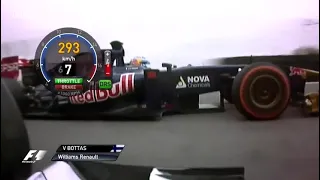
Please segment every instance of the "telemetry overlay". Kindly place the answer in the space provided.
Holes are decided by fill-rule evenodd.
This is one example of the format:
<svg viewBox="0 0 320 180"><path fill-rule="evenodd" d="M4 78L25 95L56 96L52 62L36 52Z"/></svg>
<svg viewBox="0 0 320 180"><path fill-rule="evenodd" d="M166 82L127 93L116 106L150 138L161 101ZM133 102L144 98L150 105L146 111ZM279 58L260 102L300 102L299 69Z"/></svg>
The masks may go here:
<svg viewBox="0 0 320 180"><path fill-rule="evenodd" d="M72 96L80 94L89 89L90 83L93 79L98 69L98 62L101 58L101 51L99 46L95 40L89 34L82 30L75 28L62 28L53 31L46 36L41 42L38 47L35 56L35 67L44 85L55 94L65 96Z"/></svg>

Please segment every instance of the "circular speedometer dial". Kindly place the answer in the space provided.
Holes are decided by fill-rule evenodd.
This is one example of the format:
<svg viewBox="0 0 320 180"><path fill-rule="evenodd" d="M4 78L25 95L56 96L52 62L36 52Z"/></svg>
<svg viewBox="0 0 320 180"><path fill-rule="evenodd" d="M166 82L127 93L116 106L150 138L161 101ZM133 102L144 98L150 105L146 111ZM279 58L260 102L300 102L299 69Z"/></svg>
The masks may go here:
<svg viewBox="0 0 320 180"><path fill-rule="evenodd" d="M82 30L74 28L62 28L51 32L42 40L37 49L35 57L35 68L41 77L43 83L49 90L58 95L67 96L72 96L80 94L89 89L91 80L94 78L98 68L99 59L101 59L101 51L99 46L95 40L89 34Z"/></svg>

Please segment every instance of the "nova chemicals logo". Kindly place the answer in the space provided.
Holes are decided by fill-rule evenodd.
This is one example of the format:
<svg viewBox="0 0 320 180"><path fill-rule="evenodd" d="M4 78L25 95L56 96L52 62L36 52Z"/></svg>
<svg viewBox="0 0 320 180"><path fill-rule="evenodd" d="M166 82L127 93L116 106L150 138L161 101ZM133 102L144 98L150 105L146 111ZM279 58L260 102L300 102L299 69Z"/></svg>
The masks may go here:
<svg viewBox="0 0 320 180"><path fill-rule="evenodd" d="M204 76L188 76L187 79L188 84L188 88L206 88L210 87L210 80L208 76L206 75Z"/></svg>
<svg viewBox="0 0 320 180"><path fill-rule="evenodd" d="M178 83L177 82L176 89L180 89L188 87L187 86L185 82L182 77L181 75Z"/></svg>
<svg viewBox="0 0 320 180"><path fill-rule="evenodd" d="M209 76L205 75L203 76L187 76L187 84L181 75L180 78L180 79L176 86L176 89L189 88L206 88L210 87L210 80Z"/></svg>

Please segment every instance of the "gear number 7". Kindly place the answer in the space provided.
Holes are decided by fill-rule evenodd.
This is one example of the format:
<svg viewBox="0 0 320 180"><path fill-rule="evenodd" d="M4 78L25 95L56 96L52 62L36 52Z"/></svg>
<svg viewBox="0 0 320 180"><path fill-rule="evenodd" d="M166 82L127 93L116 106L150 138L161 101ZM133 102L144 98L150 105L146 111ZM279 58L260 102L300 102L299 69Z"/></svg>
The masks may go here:
<svg viewBox="0 0 320 180"><path fill-rule="evenodd" d="M76 64L72 63L74 64L63 64L59 67L58 72L60 75L65 76L76 76Z"/></svg>

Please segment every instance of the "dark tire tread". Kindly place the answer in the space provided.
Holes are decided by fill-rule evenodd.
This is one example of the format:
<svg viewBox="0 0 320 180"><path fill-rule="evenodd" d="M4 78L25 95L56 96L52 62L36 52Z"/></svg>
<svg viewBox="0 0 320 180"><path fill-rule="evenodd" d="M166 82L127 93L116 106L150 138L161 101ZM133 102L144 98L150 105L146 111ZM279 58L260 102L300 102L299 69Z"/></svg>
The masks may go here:
<svg viewBox="0 0 320 180"><path fill-rule="evenodd" d="M279 67L273 64L265 62L258 62L260 63L255 63L247 66L240 71L235 78L233 82L232 89L232 100L238 111L248 119L253 120L270 120L277 119L283 112L287 107L289 103L290 97L290 86L289 82L288 77ZM272 116L262 115L265 110L257 107L256 106L254 111L251 106L249 109L253 112L258 112L253 114L248 111L244 106L243 101L241 101L240 96L241 91L244 92L248 92L248 88L241 89L241 85L244 83L244 79L247 74L255 71L259 68L260 70L256 74L252 74L253 76L257 74L262 75L265 73L269 74L275 77L281 84L281 88L284 93L285 97L275 106L279 105L280 109L274 108L274 111L271 111ZM248 78L248 82L250 83L251 78ZM250 98L249 100L246 102L250 103ZM268 111L270 112L270 108Z"/></svg>

